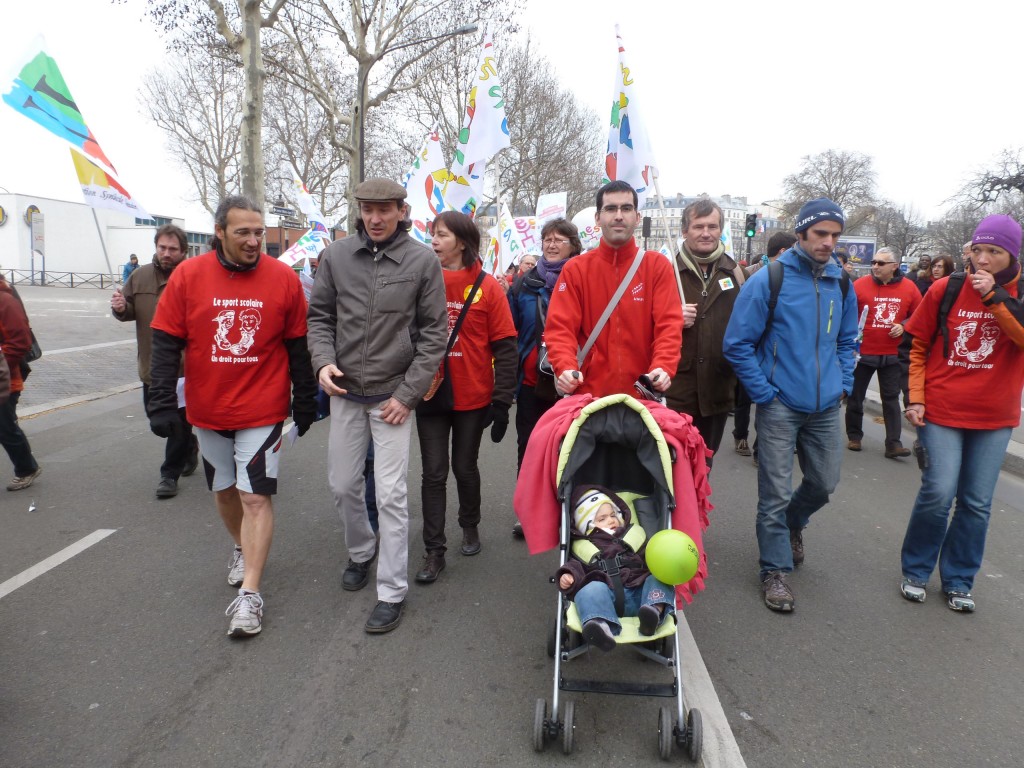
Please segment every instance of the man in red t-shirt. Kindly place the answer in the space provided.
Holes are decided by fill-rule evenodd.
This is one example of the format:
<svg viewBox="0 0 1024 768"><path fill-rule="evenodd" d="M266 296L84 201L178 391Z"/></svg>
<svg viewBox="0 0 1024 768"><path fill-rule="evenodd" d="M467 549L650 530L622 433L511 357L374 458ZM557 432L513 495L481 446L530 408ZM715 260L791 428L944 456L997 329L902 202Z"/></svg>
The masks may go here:
<svg viewBox="0 0 1024 768"><path fill-rule="evenodd" d="M189 421L195 426L210 489L214 492L217 509L236 546L229 567L228 584L241 588L226 613L231 617L228 634L233 637L252 636L261 631L264 602L258 588L274 531L271 496L276 493L283 424L290 411L300 436L307 431L316 416L316 387L306 341L306 303L299 279L292 269L261 252L264 230L261 208L246 197L232 196L221 202L215 215L214 250L183 262L172 274L160 298L154 319L149 416L153 433L168 438L183 431L176 390L179 362L184 349L186 378L185 393Z"/></svg>
<svg viewBox="0 0 1024 768"><path fill-rule="evenodd" d="M877 251L872 262L871 273L854 281L859 313L863 317L860 356L854 372L853 389L847 400L846 423L849 451L861 451L863 435L863 405L869 382L877 370L886 430L884 455L888 458L908 457L912 452L901 445L901 417L899 401L901 390L901 367L898 355L899 346L904 333L903 324L921 302L921 296L916 286L900 273L898 262L892 249L885 246Z"/></svg>

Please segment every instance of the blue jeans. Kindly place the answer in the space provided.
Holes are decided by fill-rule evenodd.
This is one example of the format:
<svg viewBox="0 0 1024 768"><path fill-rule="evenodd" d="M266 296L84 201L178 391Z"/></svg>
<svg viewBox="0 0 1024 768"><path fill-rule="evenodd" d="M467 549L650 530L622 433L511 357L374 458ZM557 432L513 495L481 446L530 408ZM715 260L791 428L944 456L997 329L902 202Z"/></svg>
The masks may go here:
<svg viewBox="0 0 1024 768"><path fill-rule="evenodd" d="M994 490L1012 431L1010 427L992 430L957 429L928 423L917 432L928 453L929 465L923 472L921 486L912 511L902 548L902 570L905 577L921 585L926 584L938 560L943 592L970 591L982 560ZM949 523L949 510L955 499L953 518Z"/></svg>
<svg viewBox="0 0 1024 768"><path fill-rule="evenodd" d="M592 581L580 589L573 598L582 624L594 619L602 619L608 622L614 635L619 635L621 628L614 606L614 591L603 581ZM661 582L650 574L641 587L624 588L624 616L636 616L640 607L644 605L667 606L668 612L672 609L674 598L674 588Z"/></svg>
<svg viewBox="0 0 1024 768"><path fill-rule="evenodd" d="M806 526L811 516L828 502L840 479L843 435L839 403L825 411L806 413L791 410L777 398L771 402L758 405L756 411L756 427L758 438L758 498L756 528L760 556L759 560L761 576L773 571L791 572L793 567L790 531L798 532ZM794 493L792 486L793 457L795 448L803 480Z"/></svg>

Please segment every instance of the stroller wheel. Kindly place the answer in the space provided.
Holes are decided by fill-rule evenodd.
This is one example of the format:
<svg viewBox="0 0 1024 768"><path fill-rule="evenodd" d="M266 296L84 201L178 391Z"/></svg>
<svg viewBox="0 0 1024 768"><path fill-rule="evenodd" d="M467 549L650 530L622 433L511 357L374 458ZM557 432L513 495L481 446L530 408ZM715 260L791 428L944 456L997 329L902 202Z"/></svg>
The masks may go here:
<svg viewBox="0 0 1024 768"><path fill-rule="evenodd" d="M702 718L699 710L693 709L689 709L687 716L687 724L685 729L679 729L683 738L680 745L686 747L688 756L691 761L695 763L701 759L703 738L702 729Z"/></svg>
<svg viewBox="0 0 1024 768"><path fill-rule="evenodd" d="M673 716L671 708L667 706L660 707L659 720L659 731L658 740L660 757L666 761L671 759L673 736Z"/></svg>
<svg viewBox="0 0 1024 768"><path fill-rule="evenodd" d="M543 752L545 747L546 727L546 702L543 698L536 699L533 736L534 748L536 752Z"/></svg>
<svg viewBox="0 0 1024 768"><path fill-rule="evenodd" d="M566 701L563 706L562 741L562 749L564 754L568 755L572 753L574 746L574 732L575 728L574 721L574 702L570 701Z"/></svg>

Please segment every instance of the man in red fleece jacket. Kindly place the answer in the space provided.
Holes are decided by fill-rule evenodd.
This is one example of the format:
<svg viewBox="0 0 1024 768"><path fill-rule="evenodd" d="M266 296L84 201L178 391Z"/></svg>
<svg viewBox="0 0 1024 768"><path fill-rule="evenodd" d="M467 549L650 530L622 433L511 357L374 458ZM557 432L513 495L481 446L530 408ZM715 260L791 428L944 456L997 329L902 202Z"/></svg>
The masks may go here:
<svg viewBox="0 0 1024 768"><path fill-rule="evenodd" d="M613 181L598 190L596 221L603 233L598 248L568 261L552 294L544 336L559 391L565 394L591 394L598 397L616 393L634 393L633 384L641 374L648 373L657 391L667 391L680 358L683 320L681 303L671 262L658 252L646 251L638 269L581 366L577 361L578 355L632 264L639 249L632 235L640 219L636 191L625 181Z"/></svg>

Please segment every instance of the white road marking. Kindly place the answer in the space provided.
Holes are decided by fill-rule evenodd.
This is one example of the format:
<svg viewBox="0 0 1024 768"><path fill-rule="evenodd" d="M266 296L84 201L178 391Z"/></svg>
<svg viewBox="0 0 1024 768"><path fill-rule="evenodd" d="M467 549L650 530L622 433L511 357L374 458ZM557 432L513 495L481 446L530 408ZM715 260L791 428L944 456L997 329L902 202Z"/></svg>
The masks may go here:
<svg viewBox="0 0 1024 768"><path fill-rule="evenodd" d="M135 338L124 340L100 343L89 345L53 350L45 350L45 356L51 356L69 353L105 348L130 344L135 344Z"/></svg>
<svg viewBox="0 0 1024 768"><path fill-rule="evenodd" d="M85 550L117 531L114 529L99 529L80 540L2 583L0 587L0 599Z"/></svg>
<svg viewBox="0 0 1024 768"><path fill-rule="evenodd" d="M746 768L746 764L738 746L708 672L684 615L677 613L677 631L681 664L680 675L682 679L684 699L687 707L698 709L701 713L703 729L702 765L706 768Z"/></svg>

